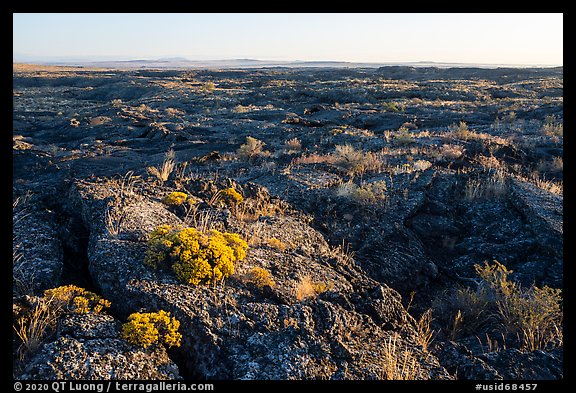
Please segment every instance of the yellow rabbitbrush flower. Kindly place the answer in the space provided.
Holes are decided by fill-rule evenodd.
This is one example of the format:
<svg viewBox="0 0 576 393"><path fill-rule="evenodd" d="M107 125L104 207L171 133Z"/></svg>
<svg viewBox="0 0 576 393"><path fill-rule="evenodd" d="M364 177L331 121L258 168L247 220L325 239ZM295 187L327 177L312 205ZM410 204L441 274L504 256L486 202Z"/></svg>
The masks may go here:
<svg viewBox="0 0 576 393"><path fill-rule="evenodd" d="M234 263L245 258L248 245L238 234L230 233L223 233L216 230L211 230L205 233L201 232L194 228L175 229L163 224L151 233L146 257L143 263L156 269L160 266L169 267L173 270L179 280L185 283L196 285L203 283L215 283L224 279L234 273Z"/></svg>
<svg viewBox="0 0 576 393"><path fill-rule="evenodd" d="M191 198L190 200L188 194L182 192L174 191L165 196L162 201L166 204L173 206L179 206L188 201L189 203L193 203L194 202Z"/></svg>
<svg viewBox="0 0 576 393"><path fill-rule="evenodd" d="M170 240L170 234L173 230L170 225L160 225L150 233L148 242L147 243L148 247L146 252L146 256L143 262L148 266L157 269L162 262L166 259L173 245L173 241Z"/></svg>
<svg viewBox="0 0 576 393"><path fill-rule="evenodd" d="M269 271L263 268L257 267L253 267L250 271L247 276L249 282L253 284L258 288L262 288L265 286L275 287L275 283L271 277L271 275Z"/></svg>
<svg viewBox="0 0 576 393"><path fill-rule="evenodd" d="M244 200L243 196L235 189L231 187L222 190L221 193L222 198L225 203L229 205L236 205L240 203Z"/></svg>
<svg viewBox="0 0 576 393"><path fill-rule="evenodd" d="M111 304L108 300L104 299L96 294L85 289L74 285L66 285L44 291L44 297L63 310L73 312L77 314L100 313L105 308L109 308Z"/></svg>
<svg viewBox="0 0 576 393"><path fill-rule="evenodd" d="M155 313L133 313L128 318L128 322L123 325L122 330L122 337L131 344L145 348L153 344L161 342L165 343L170 347L175 346L180 347L182 335L178 331L180 323L175 317L170 318L170 313L162 310Z"/></svg>

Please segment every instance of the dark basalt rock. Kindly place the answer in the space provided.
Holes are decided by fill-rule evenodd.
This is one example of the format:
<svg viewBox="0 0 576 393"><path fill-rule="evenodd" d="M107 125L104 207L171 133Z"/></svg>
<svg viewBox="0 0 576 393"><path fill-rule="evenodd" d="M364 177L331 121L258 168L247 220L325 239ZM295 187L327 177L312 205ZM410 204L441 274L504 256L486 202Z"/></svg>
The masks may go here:
<svg viewBox="0 0 576 393"><path fill-rule="evenodd" d="M180 379L178 368L170 359L162 346L154 345L144 350L134 347L119 337L120 333L119 323L107 315L88 314L66 317L63 321L59 337L54 341L44 344L29 362L24 370L16 379L29 380L108 380L112 379L127 380L135 380Z"/></svg>
<svg viewBox="0 0 576 393"><path fill-rule="evenodd" d="M155 311L161 309L169 311L182 322L183 345L180 350L188 363L194 365L194 373L208 378L223 379L291 379L313 378L332 379L346 376L353 379L380 378L382 364L385 360L385 343L396 336L392 329L401 331L397 345L407 347L418 361L418 376L423 379L451 378L432 356L424 353L413 344L416 334L411 318L404 308L397 293L376 283L352 265L340 272L325 261L329 249L321 235L307 225L289 216L274 217L263 223L265 233L295 246L294 251L273 251L265 247L253 247L234 275L222 286L213 287L181 285L170 272L155 272L142 264L145 247L143 243L120 239L122 232L115 238L107 232L103 217L103 205L95 202L111 193L115 194L114 185L101 180L77 183L72 196L91 230L89 253L91 275L104 296L112 301L114 310L122 315L138 310ZM135 195L130 197L134 204L126 208L125 228L148 228L165 223L178 224L180 220L166 212L166 206L152 203ZM272 290L278 296L264 296L242 280L242 276L254 265L270 270L277 284ZM316 299L298 300L295 295L299 280L308 276L314 281L329 284L330 289ZM230 216L223 226L232 230L239 225ZM341 356L344 346L348 353L345 367ZM342 298L335 303L331 302L333 292ZM337 355L331 354L334 346ZM368 358L362 353L372 353Z"/></svg>
<svg viewBox="0 0 576 393"><path fill-rule="evenodd" d="M147 70L56 69L48 73L14 65L13 196L33 195L27 203L13 208L13 323L30 305L26 303L46 289L73 282L112 301L111 315L66 315L36 354L18 363L19 339L13 337L13 356L23 379L161 378L256 379L385 379L393 348L414 357L413 379L562 379L562 348L546 351L520 352L511 347L487 353L472 331L453 336L436 301L462 287L479 288L474 265L497 260L513 271L509 278L525 287L533 285L563 288L563 194L528 179L540 170L540 179L562 180L563 67L546 69L398 67L361 69ZM228 279L216 286L180 284L170 270L154 271L143 264L149 233L160 224L208 227L238 233L250 242L250 251ZM143 351L132 347L118 337L120 325L131 312L167 310L181 321L182 347L167 351L158 345ZM375 157L382 166L363 172L354 172L334 161L335 147L348 144ZM375 182L385 184L384 195L371 201L337 192L345 182L359 186ZM428 348L423 347L415 316L421 315L433 307L432 327L437 333ZM235 154L248 135L263 141L268 154L247 160ZM212 200L218 189L234 187L246 200L240 207ZM247 277L253 267L267 268L276 284L257 288ZM158 179L147 168L160 168L169 149L173 149L176 166L167 179ZM187 192L196 203L171 208L161 201L171 191ZM463 120L474 133L468 138L456 138L448 129ZM298 290L304 278L318 284L319 292L305 298ZM489 191L481 188L499 172L504 181ZM410 129L413 140L398 140L395 133L402 126ZM218 88L208 93L201 88L204 81L213 81ZM300 148L287 148L287 141L298 138ZM286 248L269 245L271 237L279 240Z"/></svg>

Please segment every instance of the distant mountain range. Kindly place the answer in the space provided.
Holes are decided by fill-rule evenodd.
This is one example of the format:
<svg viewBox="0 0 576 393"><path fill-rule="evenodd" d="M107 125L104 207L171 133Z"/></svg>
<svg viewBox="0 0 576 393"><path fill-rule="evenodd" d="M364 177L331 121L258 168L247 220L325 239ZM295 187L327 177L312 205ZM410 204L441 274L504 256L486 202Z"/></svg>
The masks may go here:
<svg viewBox="0 0 576 393"><path fill-rule="evenodd" d="M527 65L493 64L455 63L426 61L410 62L388 62L384 63L368 62L324 61L283 61L248 59L197 60L191 60L181 57L160 58L155 60L145 59L121 60L105 60L93 61L78 59L43 60L39 61L28 57L13 56L13 61L44 65L61 66L74 66L103 68L136 69L148 68L155 69L194 68L224 69L245 68L284 67L294 68L311 67L334 68L376 68L390 66L428 67L447 68L467 68L471 67L486 68L511 67L517 68L540 67L548 68L551 66Z"/></svg>

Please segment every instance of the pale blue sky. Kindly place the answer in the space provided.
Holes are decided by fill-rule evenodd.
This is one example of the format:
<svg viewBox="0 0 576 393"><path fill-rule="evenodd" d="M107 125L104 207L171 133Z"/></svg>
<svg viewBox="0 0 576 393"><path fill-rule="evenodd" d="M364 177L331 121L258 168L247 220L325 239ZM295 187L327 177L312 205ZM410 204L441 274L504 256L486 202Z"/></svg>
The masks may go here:
<svg viewBox="0 0 576 393"><path fill-rule="evenodd" d="M424 14L378 13L374 14L350 13L218 14L71 14L65 14L13 14L13 57L31 56L39 58L76 57L135 59L180 56L195 60L254 58L266 60L334 60L364 62L394 62L423 61L531 65L563 65L563 14Z"/></svg>

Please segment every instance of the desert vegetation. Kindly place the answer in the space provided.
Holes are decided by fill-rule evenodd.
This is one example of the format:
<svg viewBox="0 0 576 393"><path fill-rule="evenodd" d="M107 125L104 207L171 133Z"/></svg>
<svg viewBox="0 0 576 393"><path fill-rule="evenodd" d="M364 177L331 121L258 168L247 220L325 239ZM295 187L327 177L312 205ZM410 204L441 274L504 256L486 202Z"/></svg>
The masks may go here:
<svg viewBox="0 0 576 393"><path fill-rule="evenodd" d="M311 379L526 380L563 378L563 68L492 69L384 67L371 69L293 68L207 70L42 68L15 66L13 77L13 376L24 379L176 379Z"/></svg>

